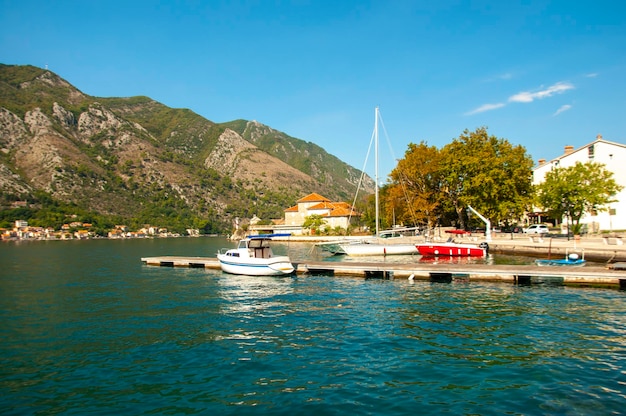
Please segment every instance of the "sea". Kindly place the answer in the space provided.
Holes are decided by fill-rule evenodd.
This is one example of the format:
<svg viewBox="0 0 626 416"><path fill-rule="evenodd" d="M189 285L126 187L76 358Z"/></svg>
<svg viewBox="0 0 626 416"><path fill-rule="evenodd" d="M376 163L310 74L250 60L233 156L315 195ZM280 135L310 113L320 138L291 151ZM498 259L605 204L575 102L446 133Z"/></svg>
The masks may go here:
<svg viewBox="0 0 626 416"><path fill-rule="evenodd" d="M0 414L5 415L403 415L626 415L626 292L615 289L582 288L543 284L520 286L508 283L432 282L403 279L370 279L309 274L285 277L256 277L227 275L218 270L146 266L141 257L174 255L214 257L218 249L236 244L220 237L165 239L1 242L0 247ZM317 255L308 243L282 243L277 249L298 258Z"/></svg>

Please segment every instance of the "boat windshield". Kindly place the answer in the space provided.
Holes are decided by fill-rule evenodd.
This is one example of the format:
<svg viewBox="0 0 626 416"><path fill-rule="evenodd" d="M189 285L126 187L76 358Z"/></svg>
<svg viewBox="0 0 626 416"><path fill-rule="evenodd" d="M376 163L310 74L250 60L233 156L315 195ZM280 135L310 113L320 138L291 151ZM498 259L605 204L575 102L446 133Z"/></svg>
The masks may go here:
<svg viewBox="0 0 626 416"><path fill-rule="evenodd" d="M248 243L248 247L251 248L265 248L270 246L270 240L268 239L250 239Z"/></svg>

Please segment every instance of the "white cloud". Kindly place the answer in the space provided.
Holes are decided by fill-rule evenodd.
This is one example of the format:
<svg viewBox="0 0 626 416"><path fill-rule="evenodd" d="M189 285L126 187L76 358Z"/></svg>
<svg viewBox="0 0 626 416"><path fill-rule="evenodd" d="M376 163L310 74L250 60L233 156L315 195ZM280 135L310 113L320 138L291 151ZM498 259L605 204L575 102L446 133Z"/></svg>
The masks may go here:
<svg viewBox="0 0 626 416"><path fill-rule="evenodd" d="M590 73L585 76L588 78L595 78L599 75L596 73Z"/></svg>
<svg viewBox="0 0 626 416"><path fill-rule="evenodd" d="M521 92L512 96L507 100L510 102L516 102L527 103L532 102L537 99L547 98L554 95L563 93L568 90L575 89L573 85L569 83L560 83L560 82L551 86L546 89L534 92Z"/></svg>
<svg viewBox="0 0 626 416"><path fill-rule="evenodd" d="M466 113L464 114L467 115L471 115L480 113L497 109L505 106L505 104L503 103L499 103L495 104L485 104L473 110Z"/></svg>
<svg viewBox="0 0 626 416"><path fill-rule="evenodd" d="M572 108L572 105L563 105L552 115L555 116L556 116L566 111L567 111Z"/></svg>

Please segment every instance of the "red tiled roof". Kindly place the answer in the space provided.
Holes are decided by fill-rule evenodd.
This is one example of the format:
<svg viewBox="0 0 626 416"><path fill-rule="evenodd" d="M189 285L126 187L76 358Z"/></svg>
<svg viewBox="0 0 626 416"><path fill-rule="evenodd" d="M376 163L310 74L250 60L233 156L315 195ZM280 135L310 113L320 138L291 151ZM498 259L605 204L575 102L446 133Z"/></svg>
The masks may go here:
<svg viewBox="0 0 626 416"><path fill-rule="evenodd" d="M310 202L321 202L325 201L326 202L330 202L330 200L316 193L312 193L297 201L297 203Z"/></svg>
<svg viewBox="0 0 626 416"><path fill-rule="evenodd" d="M328 201L324 201L314 205L308 208L310 210L329 209L333 209L335 208L335 204Z"/></svg>
<svg viewBox="0 0 626 416"><path fill-rule="evenodd" d="M355 216L359 215L350 205L344 202L322 202L312 206L307 209L310 210L319 210L326 209L331 212L324 215L331 216L348 216L350 215Z"/></svg>
<svg viewBox="0 0 626 416"><path fill-rule="evenodd" d="M346 216L346 217L351 215L354 216L358 216L359 214L349 208L339 207L330 212L329 216L336 217Z"/></svg>
<svg viewBox="0 0 626 416"><path fill-rule="evenodd" d="M293 206L284 210L286 212L298 212L298 206Z"/></svg>

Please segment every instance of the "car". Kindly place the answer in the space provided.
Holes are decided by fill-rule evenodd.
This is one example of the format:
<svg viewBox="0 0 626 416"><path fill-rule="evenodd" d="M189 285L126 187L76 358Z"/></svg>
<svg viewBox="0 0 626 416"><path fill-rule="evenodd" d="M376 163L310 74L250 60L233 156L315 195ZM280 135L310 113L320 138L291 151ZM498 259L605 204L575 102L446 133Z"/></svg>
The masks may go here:
<svg viewBox="0 0 626 416"><path fill-rule="evenodd" d="M549 230L546 224L533 224L526 228L522 231L527 234L545 234L549 233Z"/></svg>
<svg viewBox="0 0 626 416"><path fill-rule="evenodd" d="M507 226L503 228L502 227L502 232L507 233L519 233L523 232L523 231L522 227L518 226Z"/></svg>

